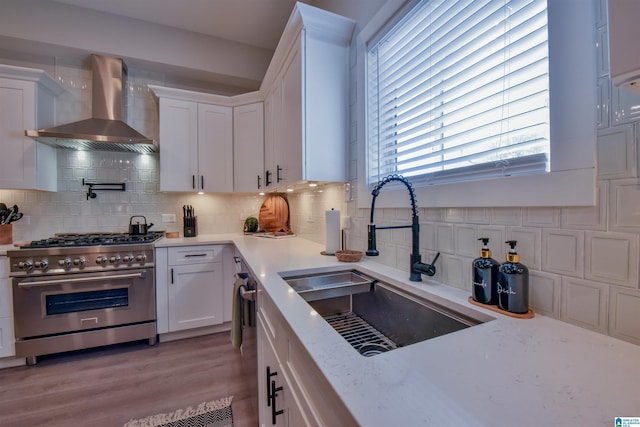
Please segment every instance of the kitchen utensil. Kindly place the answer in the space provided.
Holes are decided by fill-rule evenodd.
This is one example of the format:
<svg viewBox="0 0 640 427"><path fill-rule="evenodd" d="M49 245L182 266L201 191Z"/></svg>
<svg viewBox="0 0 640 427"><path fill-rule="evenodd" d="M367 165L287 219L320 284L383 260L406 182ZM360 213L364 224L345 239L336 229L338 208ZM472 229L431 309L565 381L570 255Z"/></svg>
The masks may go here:
<svg viewBox="0 0 640 427"><path fill-rule="evenodd" d="M17 205L13 205L13 206L8 212L1 223L5 225L8 224L11 222L13 216L17 214L19 209Z"/></svg>
<svg viewBox="0 0 640 427"><path fill-rule="evenodd" d="M147 224L146 216L132 216L130 219L129 230L129 234L134 235L145 235L148 231L154 224L152 223ZM138 221L133 225L133 218L143 218L145 223L141 223Z"/></svg>
<svg viewBox="0 0 640 427"><path fill-rule="evenodd" d="M197 218L195 215L195 211L192 205L183 205L183 229L184 237L195 237L197 234Z"/></svg>

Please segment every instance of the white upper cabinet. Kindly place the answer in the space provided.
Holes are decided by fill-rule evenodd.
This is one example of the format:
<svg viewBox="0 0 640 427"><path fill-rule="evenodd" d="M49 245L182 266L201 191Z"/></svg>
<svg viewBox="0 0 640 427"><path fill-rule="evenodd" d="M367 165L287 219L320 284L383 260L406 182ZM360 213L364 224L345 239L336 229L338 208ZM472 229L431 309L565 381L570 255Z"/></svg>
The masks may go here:
<svg viewBox="0 0 640 427"><path fill-rule="evenodd" d="M638 16L640 16L640 3L636 0L608 0L610 55L610 67L611 77L615 85L625 86L640 93L640 45L637 40L640 35L640 31L637 24Z"/></svg>
<svg viewBox="0 0 640 427"><path fill-rule="evenodd" d="M25 135L25 131L43 128L55 125L55 97L63 92L63 88L44 71L20 67L0 65L0 146L4 154L0 157L0 189L21 189L51 191L57 191L57 153L55 148L43 144Z"/></svg>
<svg viewBox="0 0 640 427"><path fill-rule="evenodd" d="M233 111L230 106L215 104L219 97L193 92L154 86L149 86L159 98L160 124L160 190L171 192L233 192Z"/></svg>
<svg viewBox="0 0 640 427"><path fill-rule="evenodd" d="M270 184L266 189L274 189L305 181L330 181L339 182L347 180L347 161L349 117L349 48L355 22L346 18L297 2L265 77L261 91L265 96L265 174Z"/></svg>
<svg viewBox="0 0 640 427"><path fill-rule="evenodd" d="M355 23L350 19L301 3L297 3L281 38L259 91L230 97L149 85L160 101L160 191L242 192L271 191L307 181L342 182L347 181L347 160L349 125L349 49Z"/></svg>
<svg viewBox="0 0 640 427"><path fill-rule="evenodd" d="M264 112L263 101L250 104L234 107L233 118L234 133L233 138L234 162L234 192L256 192L264 190Z"/></svg>

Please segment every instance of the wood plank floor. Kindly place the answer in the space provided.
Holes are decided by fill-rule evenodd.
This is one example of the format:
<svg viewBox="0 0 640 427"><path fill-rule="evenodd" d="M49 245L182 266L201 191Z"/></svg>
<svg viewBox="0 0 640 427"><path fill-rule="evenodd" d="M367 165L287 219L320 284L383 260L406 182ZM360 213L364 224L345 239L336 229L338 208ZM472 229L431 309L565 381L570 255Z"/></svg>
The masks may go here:
<svg viewBox="0 0 640 427"><path fill-rule="evenodd" d="M40 356L38 365L0 369L0 426L48 426L81 426L104 427L121 426L129 420L187 407L233 395L232 407L235 427L253 427L258 425L257 412L257 387L255 345L248 346L243 357L230 343L228 332L147 346L147 341L138 342L49 356Z"/></svg>

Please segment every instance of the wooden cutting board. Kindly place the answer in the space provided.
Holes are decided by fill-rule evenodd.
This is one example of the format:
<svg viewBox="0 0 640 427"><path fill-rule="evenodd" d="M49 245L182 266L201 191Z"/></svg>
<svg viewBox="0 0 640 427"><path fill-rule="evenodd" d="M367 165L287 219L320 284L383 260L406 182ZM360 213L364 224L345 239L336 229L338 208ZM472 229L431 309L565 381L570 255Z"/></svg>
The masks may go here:
<svg viewBox="0 0 640 427"><path fill-rule="evenodd" d="M289 216L289 206L287 200L283 197L279 195L272 195L265 200L261 207L259 215L259 225L261 229L267 232L291 232Z"/></svg>

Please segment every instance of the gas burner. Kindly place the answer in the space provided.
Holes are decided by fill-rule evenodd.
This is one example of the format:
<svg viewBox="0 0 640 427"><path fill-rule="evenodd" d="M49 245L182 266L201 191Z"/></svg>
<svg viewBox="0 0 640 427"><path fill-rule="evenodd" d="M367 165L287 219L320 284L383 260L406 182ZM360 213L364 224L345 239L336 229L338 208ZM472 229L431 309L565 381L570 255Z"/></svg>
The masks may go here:
<svg viewBox="0 0 640 427"><path fill-rule="evenodd" d="M79 247L94 246L117 245L151 243L164 236L164 232L160 231L150 232L144 235L134 235L126 233L89 233L85 234L79 233L63 233L57 234L52 237L45 239L33 241L28 244L21 247L23 249L47 248L64 247Z"/></svg>

